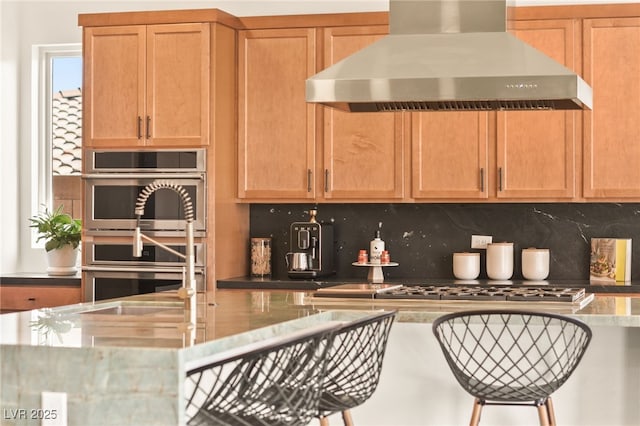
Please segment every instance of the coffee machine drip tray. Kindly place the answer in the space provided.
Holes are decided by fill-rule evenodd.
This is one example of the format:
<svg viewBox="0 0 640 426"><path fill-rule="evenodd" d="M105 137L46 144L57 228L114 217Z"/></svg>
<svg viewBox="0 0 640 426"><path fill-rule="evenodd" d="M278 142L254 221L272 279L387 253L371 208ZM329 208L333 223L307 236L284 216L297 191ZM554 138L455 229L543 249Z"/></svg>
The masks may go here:
<svg viewBox="0 0 640 426"><path fill-rule="evenodd" d="M329 281L318 279L304 279L301 277L295 280L290 278L286 279L256 278L250 277L234 277L236 278L221 279L216 281L216 285L218 289L242 289L271 290L310 291L318 290L319 288L330 287L344 284L344 281Z"/></svg>
<svg viewBox="0 0 640 426"><path fill-rule="evenodd" d="M301 271L289 270L288 273L289 278L296 279L313 279L322 276L324 276L319 273L319 271L313 270L307 270Z"/></svg>

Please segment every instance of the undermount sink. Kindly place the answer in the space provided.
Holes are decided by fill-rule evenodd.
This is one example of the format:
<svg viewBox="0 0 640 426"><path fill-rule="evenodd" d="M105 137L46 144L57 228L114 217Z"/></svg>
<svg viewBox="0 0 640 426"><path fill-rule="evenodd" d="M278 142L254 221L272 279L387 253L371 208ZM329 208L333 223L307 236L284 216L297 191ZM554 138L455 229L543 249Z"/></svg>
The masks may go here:
<svg viewBox="0 0 640 426"><path fill-rule="evenodd" d="M179 312L176 308L158 307L129 306L128 306L117 306L113 307L110 307L84 312L81 314L92 314L115 315L149 315L161 313L174 314L179 314Z"/></svg>
<svg viewBox="0 0 640 426"><path fill-rule="evenodd" d="M110 305L102 307L96 306L96 309L90 309L79 313L82 315L94 315L117 316L153 317L168 316L174 317L178 316L182 316L184 311L182 306L177 304L162 305L139 303L130 304L128 303L119 303L114 305Z"/></svg>

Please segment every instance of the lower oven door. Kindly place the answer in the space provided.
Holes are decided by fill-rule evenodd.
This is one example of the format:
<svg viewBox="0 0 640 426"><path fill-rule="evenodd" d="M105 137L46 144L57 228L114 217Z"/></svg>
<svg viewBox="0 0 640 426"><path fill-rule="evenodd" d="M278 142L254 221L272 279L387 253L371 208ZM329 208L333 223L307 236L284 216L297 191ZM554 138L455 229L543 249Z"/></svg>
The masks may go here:
<svg viewBox="0 0 640 426"><path fill-rule="evenodd" d="M128 271L131 267L150 268L164 267L180 269L186 260L154 244L143 244L142 257L133 257L132 240L125 241L121 240L117 241L101 239L99 240L83 241L83 247L84 265L96 267L98 270L127 268ZM194 246L194 259L196 267L204 267L206 260L206 245L198 241ZM186 243L158 239L159 242L184 255L186 254Z"/></svg>
<svg viewBox="0 0 640 426"><path fill-rule="evenodd" d="M86 266L83 269L84 291L84 301L89 302L155 292L179 289L183 284L183 268L105 268ZM203 268L195 268L196 291L205 292L205 274Z"/></svg>

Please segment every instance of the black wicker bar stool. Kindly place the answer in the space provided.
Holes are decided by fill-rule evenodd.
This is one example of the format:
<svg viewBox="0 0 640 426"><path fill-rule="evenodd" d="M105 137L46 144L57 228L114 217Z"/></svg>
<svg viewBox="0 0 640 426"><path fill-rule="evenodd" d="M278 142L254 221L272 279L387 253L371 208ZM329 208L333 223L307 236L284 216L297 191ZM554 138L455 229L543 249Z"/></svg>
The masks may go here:
<svg viewBox="0 0 640 426"><path fill-rule="evenodd" d="M317 414L321 385L326 369L328 352L339 324L334 322L291 334L287 337L258 343L250 350L241 348L233 353L221 354L205 361L203 365L188 370L185 388L189 394L186 401L187 425L260 426L298 426L308 424Z"/></svg>
<svg viewBox="0 0 640 426"><path fill-rule="evenodd" d="M346 323L336 334L332 347L328 356L327 372L323 381L320 399L318 416L322 426L327 426L329 422L327 416L341 411L344 424L348 426L352 426L353 422L349 410L362 404L371 397L378 385L388 338L392 324L396 315L396 310L387 312L377 312L361 319Z"/></svg>
<svg viewBox="0 0 640 426"><path fill-rule="evenodd" d="M537 407L539 422L541 426L552 426L556 424L551 394L563 385L579 364L592 337L591 329L581 321L563 315L521 310L482 310L460 312L443 316L434 321L433 330L453 374L462 387L475 398L470 425L478 425L483 405L528 405Z"/></svg>

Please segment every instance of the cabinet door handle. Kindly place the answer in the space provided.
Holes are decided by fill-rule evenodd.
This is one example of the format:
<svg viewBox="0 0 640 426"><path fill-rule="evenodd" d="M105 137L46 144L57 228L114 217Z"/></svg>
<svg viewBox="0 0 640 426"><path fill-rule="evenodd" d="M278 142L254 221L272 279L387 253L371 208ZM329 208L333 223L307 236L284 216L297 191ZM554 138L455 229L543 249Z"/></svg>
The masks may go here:
<svg viewBox="0 0 640 426"><path fill-rule="evenodd" d="M151 138L151 133L150 129L151 127L150 122L151 124L151 120L150 116L147 116L146 119L146 137L147 139Z"/></svg>
<svg viewBox="0 0 640 426"><path fill-rule="evenodd" d="M483 192L484 192L484 168L480 168L480 191Z"/></svg>
<svg viewBox="0 0 640 426"><path fill-rule="evenodd" d="M310 169L308 169L307 174L307 192L311 192L312 190L312 170Z"/></svg>
<svg viewBox="0 0 640 426"><path fill-rule="evenodd" d="M502 167L499 167L498 170L498 189L500 192L503 191L503 174Z"/></svg>
<svg viewBox="0 0 640 426"><path fill-rule="evenodd" d="M34 297L29 297L27 300L30 302L35 302L36 300L36 298Z"/></svg>
<svg viewBox="0 0 640 426"><path fill-rule="evenodd" d="M329 192L329 170L327 169L325 169L325 175L324 190L325 192Z"/></svg>
<svg viewBox="0 0 640 426"><path fill-rule="evenodd" d="M137 138L140 140L142 137L142 117L138 116L137 119Z"/></svg>

